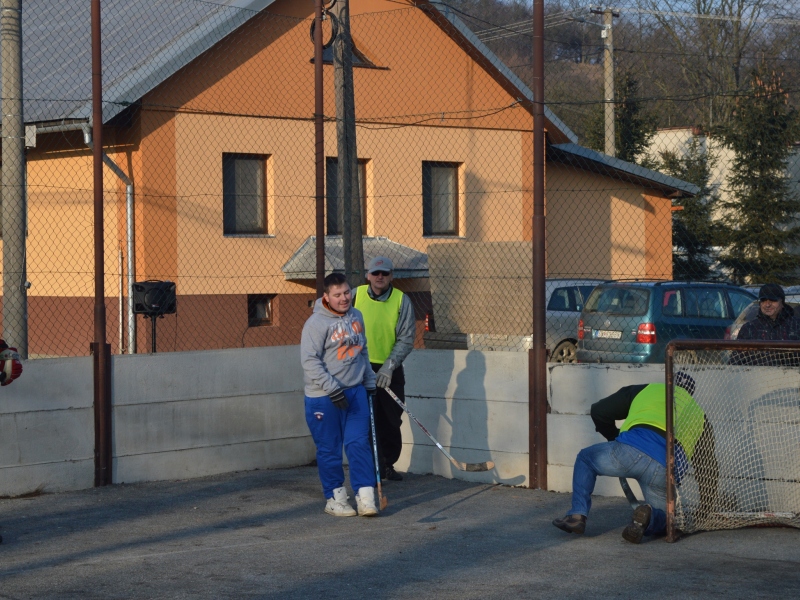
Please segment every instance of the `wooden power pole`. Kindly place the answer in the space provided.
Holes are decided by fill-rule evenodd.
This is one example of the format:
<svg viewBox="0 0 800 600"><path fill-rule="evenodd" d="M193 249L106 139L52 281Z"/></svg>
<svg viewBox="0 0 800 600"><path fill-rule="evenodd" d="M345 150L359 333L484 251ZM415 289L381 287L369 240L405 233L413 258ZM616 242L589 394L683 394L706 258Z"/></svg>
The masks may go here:
<svg viewBox="0 0 800 600"><path fill-rule="evenodd" d="M352 288L365 283L362 231L361 202L358 180L358 163L356 145L356 136L352 56L352 40L350 34L349 11L349 0L338 0L335 4L333 10L339 25L338 34L333 44L334 80L337 123L338 169L337 177L338 185L338 209L339 229L342 233L345 275Z"/></svg>
<svg viewBox="0 0 800 600"><path fill-rule="evenodd" d="M28 358L27 295L28 284L26 274L25 245L26 222L25 191L25 132L23 120L22 81L22 51L21 0L2 0L2 13L0 17L0 51L2 62L2 206L0 213L2 217L3 267L3 304L2 308L3 324L3 337L11 346L15 346L23 359Z"/></svg>
<svg viewBox="0 0 800 600"><path fill-rule="evenodd" d="M603 9L591 9L592 14L601 14L603 18L603 28L600 36L605 40L604 49L604 79L605 85L604 102L605 154L616 157L615 116L615 90L613 44L613 17L619 17L619 12L608 8Z"/></svg>

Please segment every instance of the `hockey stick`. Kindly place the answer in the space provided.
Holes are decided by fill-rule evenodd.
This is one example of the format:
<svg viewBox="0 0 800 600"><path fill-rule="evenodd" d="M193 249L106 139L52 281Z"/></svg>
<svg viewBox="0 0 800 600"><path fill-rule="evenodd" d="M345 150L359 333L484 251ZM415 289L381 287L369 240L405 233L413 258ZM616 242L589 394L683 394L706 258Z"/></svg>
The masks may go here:
<svg viewBox="0 0 800 600"><path fill-rule="evenodd" d="M422 430L438 448L450 461L455 467L462 471L477 472L487 471L494 468L494 462L490 461L479 463L465 463L458 461L449 454L442 446L428 431L423 425L411 412L407 407L394 393L390 388L383 388L392 398L409 416Z"/></svg>
<svg viewBox="0 0 800 600"><path fill-rule="evenodd" d="M373 401L372 394L368 394L368 400L370 412L370 418L372 439L376 479L378 494L380 510L384 510L388 505L388 499L382 495L382 490L381 481L378 458L377 440L374 416Z"/></svg>
<svg viewBox="0 0 800 600"><path fill-rule="evenodd" d="M619 481L625 495L631 506L634 510L639 507L641 503L638 500L629 485L626 478L620 476Z"/></svg>

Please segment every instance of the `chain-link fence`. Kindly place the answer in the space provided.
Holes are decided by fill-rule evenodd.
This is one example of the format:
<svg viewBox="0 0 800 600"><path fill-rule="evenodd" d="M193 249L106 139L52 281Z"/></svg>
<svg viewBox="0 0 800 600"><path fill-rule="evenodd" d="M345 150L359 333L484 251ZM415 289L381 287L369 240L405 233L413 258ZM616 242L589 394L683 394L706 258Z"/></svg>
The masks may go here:
<svg viewBox="0 0 800 600"><path fill-rule="evenodd" d="M719 337L754 296L741 285L796 282L800 255L795 215L800 212L800 126L794 109L798 85L797 17L749 0L741 19L718 2L702 16L694 4L643 0L609 8L548 3L545 25L547 272L547 345L557 360L598 360L656 360L659 345L690 330L702 337ZM296 344L315 297L315 179L313 2L103 1L104 179L107 337L114 353ZM530 346L533 182L530 4L462 0L446 4L350 0L360 216L365 261L380 254L394 261L394 284L413 298L420 348L524 349ZM22 4L22 70L25 135L24 184L9 183L6 167L22 164L3 128L4 336L13 319L26 324L29 356L88 355L93 328L93 271L90 5L86 1ZM332 47L323 52L326 186L326 271L343 269L342 200L337 195L337 109ZM6 237L14 189L24 189L23 236ZM710 281L714 284L616 284L589 296L597 284L612 280ZM332 35L330 17L322 28L326 43Z"/></svg>

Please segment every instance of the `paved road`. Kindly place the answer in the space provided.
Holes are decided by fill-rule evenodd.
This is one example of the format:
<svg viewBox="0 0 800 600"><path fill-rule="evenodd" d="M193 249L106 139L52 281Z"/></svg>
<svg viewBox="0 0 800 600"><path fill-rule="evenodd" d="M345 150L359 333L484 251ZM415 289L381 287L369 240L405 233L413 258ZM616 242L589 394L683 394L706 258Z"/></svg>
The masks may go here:
<svg viewBox="0 0 800 600"><path fill-rule="evenodd" d="M408 475L404 482L388 482L384 489L391 505L379 518L335 518L325 514L315 467L290 469L247 472L194 480L116 486L23 499L0 500L0 598L114 599L185 598L445 599L494 598L793 598L800 598L800 531L789 529L755 529L697 534L670 545L659 538L635 547L619 537L631 511L624 499L597 498L585 536L571 536L554 528L549 522L566 511L569 495L456 481L433 476Z"/></svg>

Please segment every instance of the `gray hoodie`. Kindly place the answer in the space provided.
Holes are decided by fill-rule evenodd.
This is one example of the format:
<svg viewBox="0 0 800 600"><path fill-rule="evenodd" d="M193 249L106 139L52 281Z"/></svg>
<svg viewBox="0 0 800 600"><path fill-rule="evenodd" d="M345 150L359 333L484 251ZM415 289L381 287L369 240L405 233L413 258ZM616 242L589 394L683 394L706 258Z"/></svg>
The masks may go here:
<svg viewBox="0 0 800 600"><path fill-rule="evenodd" d="M368 361L367 346L362 315L357 309L351 307L344 315L340 315L325 307L320 297L315 303L313 313L304 325L301 340L301 362L304 372L304 394L309 397L317 397L329 395L338 389L346 389L362 384L368 389L376 389L376 376Z"/></svg>

